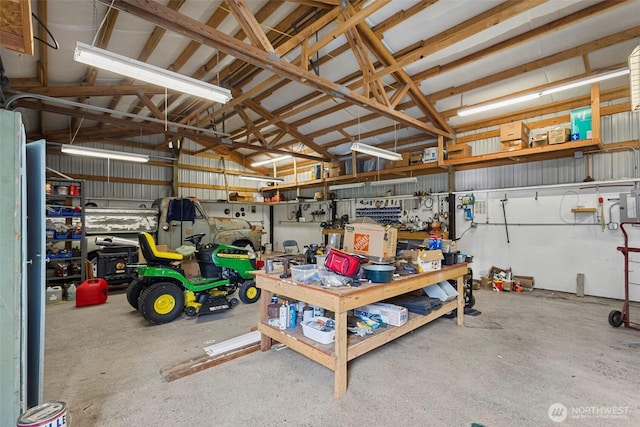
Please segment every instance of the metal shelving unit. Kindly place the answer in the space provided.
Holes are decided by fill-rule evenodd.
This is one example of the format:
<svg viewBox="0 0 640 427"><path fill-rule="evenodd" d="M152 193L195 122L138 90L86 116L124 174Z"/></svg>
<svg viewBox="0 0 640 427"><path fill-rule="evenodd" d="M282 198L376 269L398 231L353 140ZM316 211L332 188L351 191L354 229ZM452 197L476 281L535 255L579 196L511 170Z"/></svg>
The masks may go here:
<svg viewBox="0 0 640 427"><path fill-rule="evenodd" d="M83 181L52 178L46 180L46 245L47 251L46 264L46 286L64 286L73 283L77 285L86 278L85 261L87 256L86 249L83 187ZM67 231L58 231L64 229Z"/></svg>

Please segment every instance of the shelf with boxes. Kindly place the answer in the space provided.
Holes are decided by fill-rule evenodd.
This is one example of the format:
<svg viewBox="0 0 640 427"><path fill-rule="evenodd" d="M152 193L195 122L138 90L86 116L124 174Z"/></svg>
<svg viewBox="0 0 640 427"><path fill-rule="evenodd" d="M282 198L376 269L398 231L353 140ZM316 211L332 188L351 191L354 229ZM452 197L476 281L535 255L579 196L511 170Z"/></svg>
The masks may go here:
<svg viewBox="0 0 640 427"><path fill-rule="evenodd" d="M47 287L75 284L76 285L83 281L85 277L86 244L85 240L84 199L82 192L83 181L51 178L45 182L45 201L46 205L45 214L45 222L46 267L45 282Z"/></svg>

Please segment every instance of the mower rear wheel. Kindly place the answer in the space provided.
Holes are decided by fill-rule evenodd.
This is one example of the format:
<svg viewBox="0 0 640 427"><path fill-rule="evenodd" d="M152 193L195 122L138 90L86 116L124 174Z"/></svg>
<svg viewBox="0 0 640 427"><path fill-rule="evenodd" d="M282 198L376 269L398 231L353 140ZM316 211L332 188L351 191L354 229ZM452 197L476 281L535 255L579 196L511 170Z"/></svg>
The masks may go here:
<svg viewBox="0 0 640 427"><path fill-rule="evenodd" d="M177 284L170 282L158 282L146 288L140 297L139 302L140 311L146 320L153 324L162 324L171 322L180 316L183 312L185 303L183 290Z"/></svg>
<svg viewBox="0 0 640 427"><path fill-rule="evenodd" d="M246 304L250 304L255 302L259 300L261 294L261 290L256 287L255 281L251 280L246 280L240 287L238 295L241 301Z"/></svg>
<svg viewBox="0 0 640 427"><path fill-rule="evenodd" d="M144 279L134 279L128 286L127 291L127 300L131 307L137 310L139 309L139 298L141 294L145 287L146 283Z"/></svg>

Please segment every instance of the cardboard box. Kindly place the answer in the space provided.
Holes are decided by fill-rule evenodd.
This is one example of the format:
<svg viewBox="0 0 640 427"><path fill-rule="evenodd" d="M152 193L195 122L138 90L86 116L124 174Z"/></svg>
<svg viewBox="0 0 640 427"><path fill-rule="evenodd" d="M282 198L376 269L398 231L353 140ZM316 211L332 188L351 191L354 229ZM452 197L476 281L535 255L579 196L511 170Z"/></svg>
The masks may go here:
<svg viewBox="0 0 640 427"><path fill-rule="evenodd" d="M409 165L423 164L421 163L423 163L422 158L423 158L423 154L421 153L417 153L415 154L410 154L409 157Z"/></svg>
<svg viewBox="0 0 640 427"><path fill-rule="evenodd" d="M544 146L548 144L548 133L542 133L536 135L531 138L531 141L530 146L533 147L537 147Z"/></svg>
<svg viewBox="0 0 640 427"><path fill-rule="evenodd" d="M548 131L547 136L548 134L548 144L556 144L563 143L569 141L570 137L570 130L567 128L557 128L552 130Z"/></svg>
<svg viewBox="0 0 640 427"><path fill-rule="evenodd" d="M229 201L241 201L252 202L253 200L253 192L230 192L229 195Z"/></svg>
<svg viewBox="0 0 640 427"><path fill-rule="evenodd" d="M355 223L345 225L343 245L343 250L347 252L363 255L375 260L380 260L395 257L397 244L397 228L391 227L387 227L376 224L368 223Z"/></svg>
<svg viewBox="0 0 640 427"><path fill-rule="evenodd" d="M185 275L185 277L190 278L197 277L201 276L200 268L198 262L195 260L186 260L181 262L181 267L184 271Z"/></svg>
<svg viewBox="0 0 640 427"><path fill-rule="evenodd" d="M438 162L438 148L436 147L428 147L423 150L422 159L422 163Z"/></svg>
<svg viewBox="0 0 640 427"><path fill-rule="evenodd" d="M424 250L418 252L418 266L419 272L426 272L440 270L444 257L441 250Z"/></svg>
<svg viewBox="0 0 640 427"><path fill-rule="evenodd" d="M534 289L535 285L535 280L533 276L522 276L514 275L512 278L514 282L518 282L525 290L531 291Z"/></svg>
<svg viewBox="0 0 640 427"><path fill-rule="evenodd" d="M372 315L379 315L384 323L394 326L402 326L408 321L408 312L407 308L393 304L383 303L375 303L356 308L355 311L356 316L362 314L368 317Z"/></svg>
<svg viewBox="0 0 640 427"><path fill-rule="evenodd" d="M513 140L515 141L511 141L501 142L501 152L506 152L519 150L521 149L528 148L528 143L526 143L520 140Z"/></svg>
<svg viewBox="0 0 640 427"><path fill-rule="evenodd" d="M500 125L500 141L502 142L518 140L522 141L528 144L529 140L529 129L525 123L521 121L512 122Z"/></svg>
<svg viewBox="0 0 640 427"><path fill-rule="evenodd" d="M409 159L410 155L406 153L402 153L403 160L391 161L387 161L387 169L394 168L409 166Z"/></svg>
<svg viewBox="0 0 640 427"><path fill-rule="evenodd" d="M570 140L577 140L592 139L592 117L591 106L588 107L584 107L577 109L571 110L570 115L571 121Z"/></svg>
<svg viewBox="0 0 640 427"><path fill-rule="evenodd" d="M468 144L455 144L447 147L447 158L452 159L463 158L472 156L472 147Z"/></svg>

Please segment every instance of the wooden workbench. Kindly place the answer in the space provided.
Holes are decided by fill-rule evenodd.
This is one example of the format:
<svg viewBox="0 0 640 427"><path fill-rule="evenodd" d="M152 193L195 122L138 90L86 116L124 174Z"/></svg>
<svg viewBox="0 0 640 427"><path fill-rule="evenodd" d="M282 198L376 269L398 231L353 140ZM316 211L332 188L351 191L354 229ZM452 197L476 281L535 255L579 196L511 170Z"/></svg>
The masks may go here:
<svg viewBox="0 0 640 427"><path fill-rule="evenodd" d="M443 266L441 270L404 277L385 284L364 283L357 287L333 288L322 288L319 284L305 285L294 284L290 279L281 279L278 274L268 274L263 271L255 272L257 286L262 289L260 322L258 328L262 335L260 348L264 351L269 350L274 341L279 342L334 371L334 394L338 397L346 393L347 385L347 362L348 362L457 308L457 325L463 325L464 303L464 286L463 277L467 272L467 265L463 263L449 266ZM374 334L365 337L347 336L347 312L360 306L381 301L419 289L449 279L457 279L458 298L444 303L441 308L426 315L409 314L407 323L399 327L389 326L383 329L376 329ZM267 324L267 308L274 293L282 298L305 302L335 312L335 343L324 345L316 342L304 336L300 325L292 329L281 330Z"/></svg>

